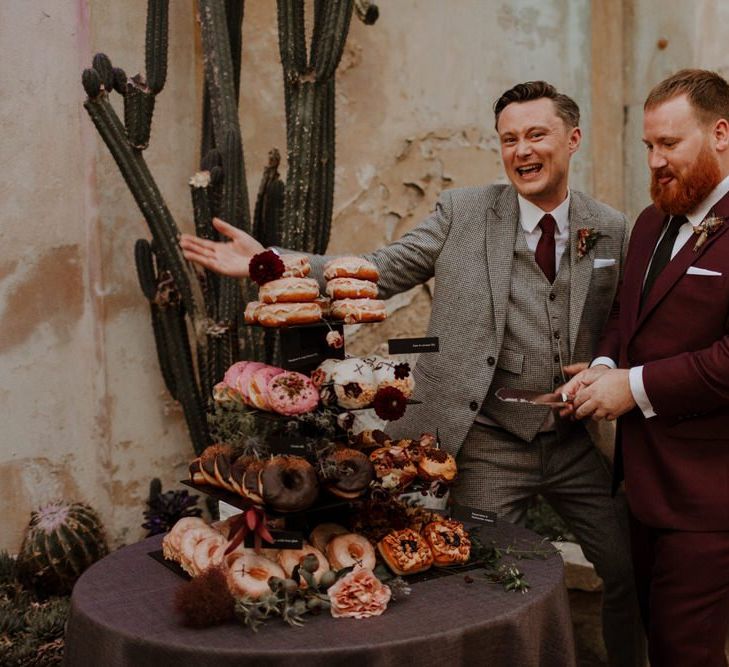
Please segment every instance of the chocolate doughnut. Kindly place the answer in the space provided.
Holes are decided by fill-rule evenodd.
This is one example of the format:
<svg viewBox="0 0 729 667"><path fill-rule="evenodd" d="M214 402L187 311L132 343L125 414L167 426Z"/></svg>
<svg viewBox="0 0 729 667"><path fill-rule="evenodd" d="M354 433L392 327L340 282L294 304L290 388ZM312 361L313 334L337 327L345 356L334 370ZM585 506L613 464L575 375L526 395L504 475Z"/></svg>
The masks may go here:
<svg viewBox="0 0 729 667"><path fill-rule="evenodd" d="M317 498L318 492L318 480L313 466L303 458L292 456L276 456L265 463L260 474L261 495L265 504L274 510L285 512L302 510L311 506Z"/></svg>
<svg viewBox="0 0 729 667"><path fill-rule="evenodd" d="M330 479L327 487L330 492L340 497L350 499L358 497L365 492L374 476L374 468L367 455L355 449L346 448L337 450L326 458L336 466L336 475Z"/></svg>

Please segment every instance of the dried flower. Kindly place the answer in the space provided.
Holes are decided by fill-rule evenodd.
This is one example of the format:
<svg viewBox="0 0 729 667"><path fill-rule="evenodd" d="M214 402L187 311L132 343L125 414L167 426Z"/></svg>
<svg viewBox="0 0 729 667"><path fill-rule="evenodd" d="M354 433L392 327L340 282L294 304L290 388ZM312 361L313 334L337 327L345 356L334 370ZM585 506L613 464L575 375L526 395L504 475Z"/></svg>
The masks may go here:
<svg viewBox="0 0 729 667"><path fill-rule="evenodd" d="M704 244L710 235L716 231L724 224L725 218L713 215L706 218L698 225L693 227L693 232L699 236L693 248L693 252L697 252Z"/></svg>
<svg viewBox="0 0 729 667"><path fill-rule="evenodd" d="M285 265L279 256L271 250L267 250L253 256L249 264L249 274L251 279L259 285L262 285L273 280L280 278L283 274L285 269Z"/></svg>
<svg viewBox="0 0 729 667"><path fill-rule="evenodd" d="M577 230L577 260L581 259L587 255L597 243L600 238L607 238L608 236L600 232L593 227L584 227Z"/></svg>
<svg viewBox="0 0 729 667"><path fill-rule="evenodd" d="M376 393L373 401L373 405L376 415L382 419L389 421L393 421L401 418L405 412L407 402L403 393L397 388L390 386L380 387Z"/></svg>
<svg viewBox="0 0 729 667"><path fill-rule="evenodd" d="M224 570L219 565L208 569L204 573L181 586L175 593L175 609L183 616L183 625L199 628L222 624L234 617L234 600L228 588Z"/></svg>
<svg viewBox="0 0 729 667"><path fill-rule="evenodd" d="M381 615L386 609L391 597L391 590L380 581L371 570L363 568L357 568L337 581L327 592L331 605L331 613L333 617L338 618L349 617L358 619Z"/></svg>
<svg viewBox="0 0 729 667"><path fill-rule="evenodd" d="M407 362L403 362L395 365L394 370L394 375L396 379L403 379L407 378L410 374L410 367Z"/></svg>
<svg viewBox="0 0 729 667"><path fill-rule="evenodd" d="M326 342L328 346L334 349L341 349L344 344L344 339L340 332L333 330L327 333L326 338Z"/></svg>

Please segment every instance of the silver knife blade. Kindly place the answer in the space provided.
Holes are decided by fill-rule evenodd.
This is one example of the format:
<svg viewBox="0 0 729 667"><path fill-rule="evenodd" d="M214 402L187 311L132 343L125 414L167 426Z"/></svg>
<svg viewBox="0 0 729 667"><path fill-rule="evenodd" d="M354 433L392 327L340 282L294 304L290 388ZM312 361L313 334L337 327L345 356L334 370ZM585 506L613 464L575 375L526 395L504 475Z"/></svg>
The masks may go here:
<svg viewBox="0 0 729 667"><path fill-rule="evenodd" d="M539 406L556 408L563 407L571 403L571 399L566 394L559 392L546 393L529 390L510 389L505 387L497 389L495 396L505 402L513 402Z"/></svg>

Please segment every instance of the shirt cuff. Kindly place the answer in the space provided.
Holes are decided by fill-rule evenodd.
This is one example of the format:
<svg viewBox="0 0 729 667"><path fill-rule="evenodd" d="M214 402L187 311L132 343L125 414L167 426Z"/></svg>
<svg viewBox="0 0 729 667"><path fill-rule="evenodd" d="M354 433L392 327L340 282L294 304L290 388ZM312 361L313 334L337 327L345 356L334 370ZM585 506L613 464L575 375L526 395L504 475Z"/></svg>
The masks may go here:
<svg viewBox="0 0 729 667"><path fill-rule="evenodd" d="M645 390L643 379L643 366L639 366L629 369L629 380L631 392L637 405L642 412L645 418L650 418L656 416L656 414Z"/></svg>
<svg viewBox="0 0 729 667"><path fill-rule="evenodd" d="M607 366L612 369L617 368L617 365L611 358L604 356L595 359L591 362L589 367L591 368L598 365L603 365Z"/></svg>

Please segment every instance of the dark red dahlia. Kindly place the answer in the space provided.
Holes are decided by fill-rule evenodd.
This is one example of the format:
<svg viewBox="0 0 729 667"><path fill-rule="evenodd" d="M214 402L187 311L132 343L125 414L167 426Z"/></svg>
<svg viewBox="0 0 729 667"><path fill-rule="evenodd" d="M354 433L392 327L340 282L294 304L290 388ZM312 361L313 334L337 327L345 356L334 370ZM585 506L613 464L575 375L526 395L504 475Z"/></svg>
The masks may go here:
<svg viewBox="0 0 729 667"><path fill-rule="evenodd" d="M259 286L276 279L280 278L283 274L285 269L283 261L276 253L271 250L267 250L253 256L250 261L249 266L249 274L251 279L256 282Z"/></svg>
<svg viewBox="0 0 729 667"><path fill-rule="evenodd" d="M399 363L395 365L394 370L394 374L396 379L403 379L407 378L410 374L410 365L406 362L402 362L404 363Z"/></svg>
<svg viewBox="0 0 729 667"><path fill-rule="evenodd" d="M407 402L403 393L397 388L390 386L386 386L379 389L376 393L373 401L373 405L376 415L382 419L389 421L393 421L402 417L405 411Z"/></svg>

